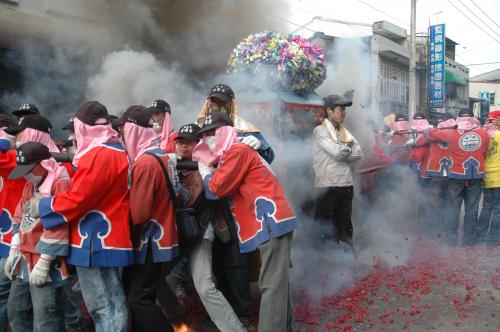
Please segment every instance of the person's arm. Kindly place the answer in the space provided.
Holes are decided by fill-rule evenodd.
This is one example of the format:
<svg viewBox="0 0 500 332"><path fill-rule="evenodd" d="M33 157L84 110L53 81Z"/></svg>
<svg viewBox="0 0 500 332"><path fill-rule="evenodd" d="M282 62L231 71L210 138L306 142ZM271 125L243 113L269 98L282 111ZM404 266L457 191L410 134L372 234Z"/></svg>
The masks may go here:
<svg viewBox="0 0 500 332"><path fill-rule="evenodd" d="M356 162L360 160L362 157L362 151L360 146L357 140L355 138L354 140L351 149L351 153L346 159L347 162L350 163Z"/></svg>
<svg viewBox="0 0 500 332"><path fill-rule="evenodd" d="M253 136L254 137L260 142L260 146L256 150L263 159L269 164L271 164L274 159L275 155L273 150L269 144L260 132L250 132L248 133L243 133L239 134L239 136L244 138L245 137Z"/></svg>
<svg viewBox="0 0 500 332"><path fill-rule="evenodd" d="M240 149L233 149L235 148L229 150L223 155L218 167L212 175L205 178L205 181L209 190L218 198L230 196L236 192L247 173L248 165L246 159L250 157L247 151L243 151Z"/></svg>
<svg viewBox="0 0 500 332"><path fill-rule="evenodd" d="M313 132L313 138L316 144L329 155L329 156L338 161L344 161L345 155L341 151L341 145L333 142L327 134L325 129L320 126L315 128Z"/></svg>
<svg viewBox="0 0 500 332"><path fill-rule="evenodd" d="M94 209L98 202L102 200L108 193L107 189L114 185L114 182L117 176L116 171L116 159L112 159L105 153L98 154L97 151L89 151L79 162L79 167L73 178L73 182L69 190L56 196L49 196L40 200L39 207L41 221L45 229L50 229L66 223L80 220L86 213Z"/></svg>
<svg viewBox="0 0 500 332"><path fill-rule="evenodd" d="M160 176L164 177L162 170L160 169L157 161L151 157L142 156L144 157L139 158L135 165L133 166L131 175L132 179L132 184L130 190L130 213L132 221L134 225L142 224L150 220L152 213L152 208L154 203L156 188L158 188L160 181L159 175ZM168 194L166 198L167 199L171 198Z"/></svg>
<svg viewBox="0 0 500 332"><path fill-rule="evenodd" d="M24 187L21 197L15 209L14 215L13 218L13 234L14 234L18 233L19 229L24 213L24 208L26 204L32 196L33 192L33 186L31 183L27 182Z"/></svg>
<svg viewBox="0 0 500 332"><path fill-rule="evenodd" d="M52 229L44 229L43 233L37 245L36 244L36 249L39 253L51 256L51 257L60 256L67 256L69 253L69 226L67 223ZM70 178L55 181L52 190L52 194L55 195L61 194L69 189L71 185Z"/></svg>
<svg viewBox="0 0 500 332"><path fill-rule="evenodd" d="M432 141L436 141L445 143L449 143L452 139L452 135L455 130L456 129L443 129L426 128L423 132L423 136L428 140Z"/></svg>

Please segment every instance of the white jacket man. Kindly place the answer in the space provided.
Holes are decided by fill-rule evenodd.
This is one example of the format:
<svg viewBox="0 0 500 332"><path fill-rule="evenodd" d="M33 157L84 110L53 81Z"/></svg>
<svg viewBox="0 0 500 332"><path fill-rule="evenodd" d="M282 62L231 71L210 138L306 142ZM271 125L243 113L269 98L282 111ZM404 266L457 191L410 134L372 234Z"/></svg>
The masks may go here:
<svg viewBox="0 0 500 332"><path fill-rule="evenodd" d="M352 236L353 232L351 218L352 210L353 188L352 164L361 159L362 155L360 146L352 134L343 127L346 111L346 107L352 105L352 101L344 99L337 95L330 95L324 99L325 118L322 124L316 127L313 132L315 146L313 164L315 175L315 185L319 190L315 218L320 224L322 237L326 239L334 239L340 243L346 242L352 246Z"/></svg>

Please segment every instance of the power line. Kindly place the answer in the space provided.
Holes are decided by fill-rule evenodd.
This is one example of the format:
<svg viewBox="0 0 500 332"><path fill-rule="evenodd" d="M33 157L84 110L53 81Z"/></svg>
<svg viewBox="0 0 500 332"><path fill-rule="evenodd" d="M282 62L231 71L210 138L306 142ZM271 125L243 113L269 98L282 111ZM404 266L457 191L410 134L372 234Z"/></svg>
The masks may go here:
<svg viewBox="0 0 500 332"><path fill-rule="evenodd" d="M371 8L376 11L381 13L403 24L408 27L411 26L405 22L404 22L393 16L377 8L361 0L359 0L357 1Z"/></svg>
<svg viewBox="0 0 500 332"><path fill-rule="evenodd" d="M491 42L489 42L484 44L476 46L475 46L471 48L467 48L465 51L458 53L461 55L469 52L483 47L488 46L494 44Z"/></svg>
<svg viewBox="0 0 500 332"><path fill-rule="evenodd" d="M474 0L471 0L471 1L485 16L492 22L497 26L500 28L500 25L499 25L485 12L476 4Z"/></svg>
<svg viewBox="0 0 500 332"><path fill-rule="evenodd" d="M387 16L399 22L408 27L410 27L411 26L407 23L403 21L402 21L395 17L373 6L361 0L359 0L357 1L369 7L374 10ZM425 30L418 29L422 31L418 31L415 33L425 33Z"/></svg>
<svg viewBox="0 0 500 332"><path fill-rule="evenodd" d="M464 7L480 21L478 22L481 22L495 34L499 36L500 38L500 34L499 34L492 28L487 24L477 15L468 7L461 1L463 0L458 0L463 6Z"/></svg>
<svg viewBox="0 0 500 332"><path fill-rule="evenodd" d="M500 40L497 39L490 34L477 24L468 16L451 2L452 1L448 0L446 1L450 4L465 17L472 23L487 35L494 40L499 43L500 43ZM357 0L359 1L361 0Z"/></svg>
<svg viewBox="0 0 500 332"><path fill-rule="evenodd" d="M310 31L314 33L315 32L319 32L316 30L314 30L306 27L306 26L296 23L284 18L278 16L272 15L267 15L269 16L276 19L283 21L288 23L299 27Z"/></svg>
<svg viewBox="0 0 500 332"><path fill-rule="evenodd" d="M483 65L497 64L500 63L500 61L496 61L498 62L492 62L478 63L470 64L466 64L463 66L468 66Z"/></svg>
<svg viewBox="0 0 500 332"><path fill-rule="evenodd" d="M315 10L317 14L321 14L325 13L325 11L318 8L307 2L303 0L300 0L298 1L304 5L305 5L313 10ZM347 22L341 22L340 19L338 23L343 24L352 29L364 34L366 32L352 25L345 23Z"/></svg>

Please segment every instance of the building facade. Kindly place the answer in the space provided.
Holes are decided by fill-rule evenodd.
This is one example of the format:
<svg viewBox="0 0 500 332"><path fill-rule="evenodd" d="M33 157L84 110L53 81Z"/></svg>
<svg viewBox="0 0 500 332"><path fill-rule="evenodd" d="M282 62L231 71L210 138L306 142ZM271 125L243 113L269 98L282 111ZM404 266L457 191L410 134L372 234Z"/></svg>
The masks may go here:
<svg viewBox="0 0 500 332"><path fill-rule="evenodd" d="M364 37L353 37L363 39L370 49L371 57L370 62L371 68L370 72L372 83L371 100L371 109L381 114L396 113L408 114L409 102L409 40L405 29L385 21L373 23L371 34ZM455 61L455 47L457 43L446 37L445 66L445 109L430 109L428 101L429 55L429 45L428 36L417 36L416 41L417 64L416 111L424 112L432 118L445 111L456 115L461 108L468 106L468 92L469 69ZM310 39L327 50L335 48L335 41L346 37L342 36L333 36L322 33L315 33ZM335 59L327 57L327 62Z"/></svg>

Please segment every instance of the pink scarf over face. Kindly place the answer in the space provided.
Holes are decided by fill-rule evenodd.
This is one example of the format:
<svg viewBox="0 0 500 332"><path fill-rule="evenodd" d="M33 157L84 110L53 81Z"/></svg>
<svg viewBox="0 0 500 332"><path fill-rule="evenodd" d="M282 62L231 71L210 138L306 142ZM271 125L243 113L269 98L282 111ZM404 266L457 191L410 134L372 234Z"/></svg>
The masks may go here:
<svg viewBox="0 0 500 332"><path fill-rule="evenodd" d="M162 150L166 150L168 143L169 137L172 131L172 126L171 117L170 113L166 112L165 115L161 132L159 136L160 138L160 147Z"/></svg>
<svg viewBox="0 0 500 332"><path fill-rule="evenodd" d="M40 162L41 166L48 172L47 176L40 187L39 186L39 191L42 195L47 196L52 196L52 188L55 181L59 179L65 178L69 179L69 175L65 167L59 165L54 158L50 158Z"/></svg>
<svg viewBox="0 0 500 332"><path fill-rule="evenodd" d="M24 128L20 141L21 144L24 144L28 142L37 142L42 144L48 147L50 152L52 152L59 153L60 151L55 144L48 133L43 132L35 129L30 128L26 128L25 130Z"/></svg>
<svg viewBox="0 0 500 332"><path fill-rule="evenodd" d="M145 151L158 147L156 134L152 128L146 128L132 123L126 122L124 126L124 130L123 133L126 150L129 156L130 161L132 165Z"/></svg>
<svg viewBox="0 0 500 332"><path fill-rule="evenodd" d="M223 126L215 129L215 151L211 151L208 146L205 142L205 137L197 144L193 150L192 161L199 161L210 166L212 166L219 162L222 155L234 144L239 142L239 137L238 139L237 133L234 127L228 126Z"/></svg>
<svg viewBox="0 0 500 332"><path fill-rule="evenodd" d="M396 132L408 130L408 126L409 122L407 121L396 121L398 122L394 122L394 131Z"/></svg>
<svg viewBox="0 0 500 332"><path fill-rule="evenodd" d="M422 131L430 126L428 121L425 119L413 119L412 122L411 129L418 132L422 132Z"/></svg>
<svg viewBox="0 0 500 332"><path fill-rule="evenodd" d="M447 119L449 120L442 121L437 124L437 128L445 128L452 127L456 126L456 120L454 119Z"/></svg>
<svg viewBox="0 0 500 332"><path fill-rule="evenodd" d="M460 130L465 131L474 129L480 126L480 124L479 120L474 117L458 117L456 121L457 127L458 125L458 130Z"/></svg>
<svg viewBox="0 0 500 332"><path fill-rule="evenodd" d="M118 133L112 129L111 124L99 125L99 124L91 126L84 123L75 117L74 122L75 137L77 144L77 149L73 161L73 165L77 168L79 159L94 147L102 145L106 143L119 143ZM103 122L108 120L102 119ZM100 120L99 118L96 122Z"/></svg>

